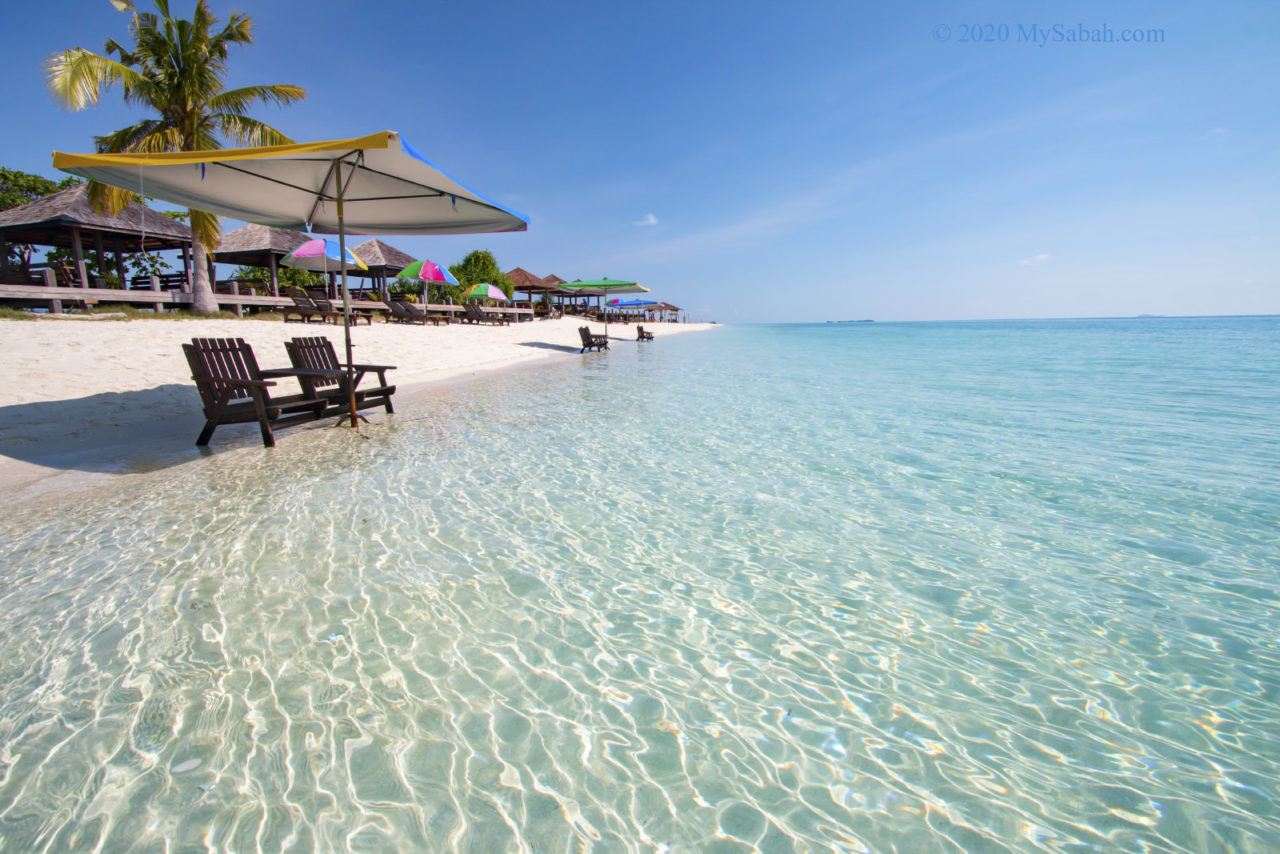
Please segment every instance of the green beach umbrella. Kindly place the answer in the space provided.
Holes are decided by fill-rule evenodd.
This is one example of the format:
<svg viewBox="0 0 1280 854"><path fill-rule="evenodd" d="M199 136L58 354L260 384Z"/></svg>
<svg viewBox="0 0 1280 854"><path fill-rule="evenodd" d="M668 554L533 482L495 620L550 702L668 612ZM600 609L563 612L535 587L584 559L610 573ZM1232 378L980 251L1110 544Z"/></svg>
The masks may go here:
<svg viewBox="0 0 1280 854"><path fill-rule="evenodd" d="M462 295L466 298L488 299L505 302L509 302L509 299L501 289L494 285L487 283L478 283L467 291Z"/></svg>
<svg viewBox="0 0 1280 854"><path fill-rule="evenodd" d="M576 281L559 285L559 288L575 296L594 296L599 297L611 295L641 293L647 293L650 289L631 281L616 280L605 277L597 280ZM608 313L605 311L605 335L608 336Z"/></svg>

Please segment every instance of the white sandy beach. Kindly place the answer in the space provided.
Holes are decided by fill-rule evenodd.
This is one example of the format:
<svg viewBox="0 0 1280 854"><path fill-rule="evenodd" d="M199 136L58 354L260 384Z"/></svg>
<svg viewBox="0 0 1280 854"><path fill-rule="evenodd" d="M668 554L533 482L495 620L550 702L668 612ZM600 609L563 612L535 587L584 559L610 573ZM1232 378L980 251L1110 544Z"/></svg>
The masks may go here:
<svg viewBox="0 0 1280 854"><path fill-rule="evenodd" d="M283 342L298 335L327 335L342 353L341 327L246 320L138 320L124 321L42 317L34 321L0 320L0 489L10 500L29 492L69 489L68 474L102 467L77 465L76 461L126 460L141 454L189 453L204 420L181 345L197 337L242 337L252 346L261 368L288 367ZM449 383L556 359L597 357L579 354L578 318L568 317L495 327L454 324L438 327L379 323L352 328L356 362L396 365L389 379L398 385L397 413L412 413L415 406L429 405L427 396L413 393L431 384ZM712 324L644 324L658 340L669 335L712 328ZM257 433L256 425L220 427L211 442L214 450L234 437ZM635 325L609 325L612 346L635 346ZM592 323L593 332L603 332L602 324Z"/></svg>

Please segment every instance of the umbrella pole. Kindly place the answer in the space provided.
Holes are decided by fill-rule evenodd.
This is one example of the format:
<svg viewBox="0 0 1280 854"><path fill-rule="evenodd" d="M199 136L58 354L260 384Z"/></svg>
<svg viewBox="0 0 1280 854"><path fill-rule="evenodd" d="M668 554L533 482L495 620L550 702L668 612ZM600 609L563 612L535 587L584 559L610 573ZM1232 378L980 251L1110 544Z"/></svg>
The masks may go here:
<svg viewBox="0 0 1280 854"><path fill-rule="evenodd" d="M344 330L346 354L347 386L350 426L355 429L361 416L357 412L354 388L354 374L350 325L351 310L348 286L347 266L343 212L343 198L341 184L339 179L336 203L339 228L339 248L344 314ZM339 419L338 425L342 423L343 419Z"/></svg>

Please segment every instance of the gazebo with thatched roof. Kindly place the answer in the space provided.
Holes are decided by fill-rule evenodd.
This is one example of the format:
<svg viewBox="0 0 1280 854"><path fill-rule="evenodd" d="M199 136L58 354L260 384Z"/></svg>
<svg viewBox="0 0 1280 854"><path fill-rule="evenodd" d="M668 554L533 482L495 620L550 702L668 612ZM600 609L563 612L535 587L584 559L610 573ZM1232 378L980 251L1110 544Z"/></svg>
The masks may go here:
<svg viewBox="0 0 1280 854"><path fill-rule="evenodd" d="M125 276L123 255L170 249L180 250L189 282L192 233L186 224L132 201L122 212L113 215L96 211L87 198L87 184L81 184L0 213L0 269L8 273L8 245L27 244L71 249L75 260L75 276L80 287L90 287L84 252L85 237L90 238L101 262L105 262L107 248L114 253L116 271L123 283Z"/></svg>
<svg viewBox="0 0 1280 854"><path fill-rule="evenodd" d="M348 275L355 275L373 279L372 286L384 295L387 290L389 275L399 272L417 260L400 250L376 238L371 238L353 248L352 252L367 265L369 271L348 271Z"/></svg>
<svg viewBox="0 0 1280 854"><path fill-rule="evenodd" d="M266 268L270 271L271 294L278 297L278 265L280 260L310 238L306 233L256 224L249 224L222 235L214 253L214 259L219 263Z"/></svg>

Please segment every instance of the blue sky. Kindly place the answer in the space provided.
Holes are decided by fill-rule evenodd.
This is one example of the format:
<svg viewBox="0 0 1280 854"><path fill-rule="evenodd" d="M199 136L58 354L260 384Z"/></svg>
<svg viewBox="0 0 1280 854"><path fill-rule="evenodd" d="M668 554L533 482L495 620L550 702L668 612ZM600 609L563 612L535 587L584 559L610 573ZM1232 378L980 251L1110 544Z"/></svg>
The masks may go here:
<svg viewBox="0 0 1280 854"><path fill-rule="evenodd" d="M1280 313L1279 3L1020 4L1016 3L726 2L308 2L214 2L219 17L238 7L255 19L255 44L233 55L229 84L294 83L310 90L304 103L257 113L299 141L394 129L461 182L530 216L527 234L390 238L408 253L451 265L475 247L492 250L502 265L563 278L633 278L700 319L731 321L881 320ZM91 150L93 136L135 120L115 89L92 111L64 113L43 89L41 63L48 54L76 45L100 51L105 38L127 39L127 19L104 0L59 3L57 21L36 3L8 11L0 38L8 99L0 165L53 176L50 152ZM1112 32L1114 43L1066 41L1082 27ZM1123 42L1126 29L1143 32L1144 43ZM193 3L171 0L184 16Z"/></svg>

